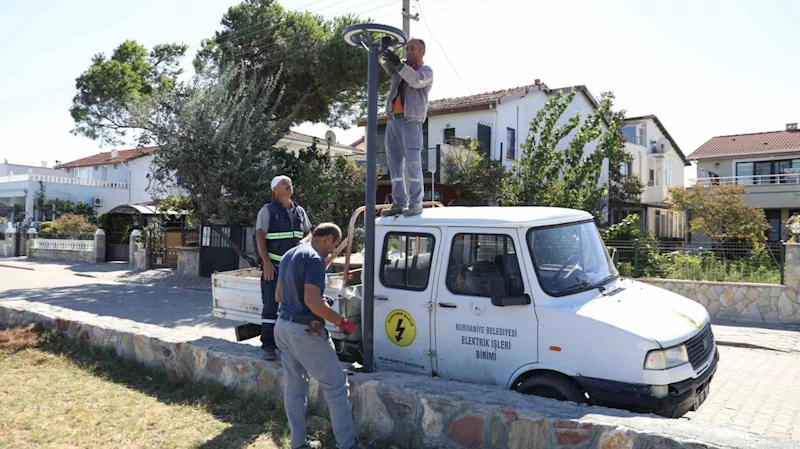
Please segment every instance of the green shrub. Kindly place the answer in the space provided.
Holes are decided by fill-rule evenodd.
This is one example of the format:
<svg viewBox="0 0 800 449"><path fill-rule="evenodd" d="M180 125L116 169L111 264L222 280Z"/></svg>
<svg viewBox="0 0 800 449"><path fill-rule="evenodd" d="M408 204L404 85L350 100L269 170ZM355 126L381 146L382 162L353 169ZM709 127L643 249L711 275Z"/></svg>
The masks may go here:
<svg viewBox="0 0 800 449"><path fill-rule="evenodd" d="M65 214L55 221L48 221L40 223L40 234L49 235L57 235L64 234L71 235L90 234L95 232L98 227L88 222L85 216L73 214Z"/></svg>

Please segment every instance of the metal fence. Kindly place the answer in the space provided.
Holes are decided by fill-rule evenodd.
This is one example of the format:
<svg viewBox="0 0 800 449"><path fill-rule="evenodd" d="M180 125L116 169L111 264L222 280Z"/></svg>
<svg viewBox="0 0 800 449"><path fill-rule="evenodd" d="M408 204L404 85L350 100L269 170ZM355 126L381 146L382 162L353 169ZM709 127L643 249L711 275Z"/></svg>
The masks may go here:
<svg viewBox="0 0 800 449"><path fill-rule="evenodd" d="M770 242L762 249L757 249L747 243L687 243L679 241L661 241L650 239L643 240L611 241L605 243L621 276L714 281L769 283L782 284L785 252L782 242Z"/></svg>

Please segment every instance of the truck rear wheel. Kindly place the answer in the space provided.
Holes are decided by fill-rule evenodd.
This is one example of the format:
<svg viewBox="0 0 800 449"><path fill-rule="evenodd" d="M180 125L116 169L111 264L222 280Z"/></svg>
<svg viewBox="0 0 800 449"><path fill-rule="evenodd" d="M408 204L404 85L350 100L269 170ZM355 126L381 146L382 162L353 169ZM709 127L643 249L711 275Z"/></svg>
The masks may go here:
<svg viewBox="0 0 800 449"><path fill-rule="evenodd" d="M565 376L553 373L543 373L541 374L536 374L525 379L514 389L520 393L534 395L564 401L568 401L578 403L586 403L586 397L582 389L573 381Z"/></svg>

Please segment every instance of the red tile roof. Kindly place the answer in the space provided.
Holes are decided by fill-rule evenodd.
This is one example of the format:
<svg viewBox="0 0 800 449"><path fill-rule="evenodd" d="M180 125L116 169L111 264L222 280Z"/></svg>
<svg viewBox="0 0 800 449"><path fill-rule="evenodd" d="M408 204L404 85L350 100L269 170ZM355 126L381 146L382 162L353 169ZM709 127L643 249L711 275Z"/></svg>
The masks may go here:
<svg viewBox="0 0 800 449"><path fill-rule="evenodd" d="M58 169L92 166L118 163L123 162L148 155L152 153L158 149L158 147L145 147L143 148L124 150L119 150L116 158L112 159L111 156L111 152L104 152L80 159L54 166Z"/></svg>
<svg viewBox="0 0 800 449"><path fill-rule="evenodd" d="M356 141L349 145L355 148L356 147L365 141L365 138L362 136Z"/></svg>
<svg viewBox="0 0 800 449"><path fill-rule="evenodd" d="M713 137L688 156L688 159L695 160L731 156L758 155L775 153L800 152L800 131L775 131L773 132L766 132Z"/></svg>
<svg viewBox="0 0 800 449"><path fill-rule="evenodd" d="M528 85L478 94L467 96L448 98L430 101L428 110L431 112L475 106L488 105L508 95L534 87L534 85Z"/></svg>
<svg viewBox="0 0 800 449"><path fill-rule="evenodd" d="M584 95L595 107L599 106L596 99L592 95L585 86L581 85L552 89L548 88L544 83L521 86L466 96L448 98L430 101L428 108L428 116L432 116L476 110L489 109L490 106L506 96L532 89L539 89L549 95L555 94L560 91L567 94L573 89ZM386 122L386 114L381 110L378 115L379 124ZM359 122L359 126L366 126L366 119L362 118Z"/></svg>

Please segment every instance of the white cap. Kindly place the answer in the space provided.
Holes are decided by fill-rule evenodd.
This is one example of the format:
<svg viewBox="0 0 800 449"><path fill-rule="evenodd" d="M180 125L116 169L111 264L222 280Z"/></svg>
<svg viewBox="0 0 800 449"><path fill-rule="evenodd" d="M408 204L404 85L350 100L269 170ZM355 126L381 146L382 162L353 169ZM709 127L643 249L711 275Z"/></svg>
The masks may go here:
<svg viewBox="0 0 800 449"><path fill-rule="evenodd" d="M279 175L279 176L274 177L271 183L271 189L274 190L280 182L285 181L291 182L291 178L287 176L283 175Z"/></svg>

